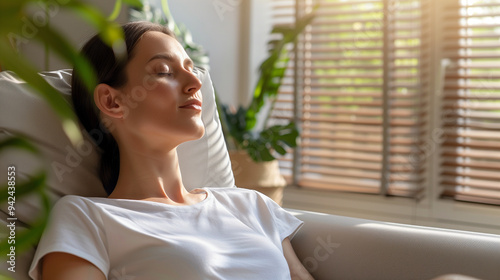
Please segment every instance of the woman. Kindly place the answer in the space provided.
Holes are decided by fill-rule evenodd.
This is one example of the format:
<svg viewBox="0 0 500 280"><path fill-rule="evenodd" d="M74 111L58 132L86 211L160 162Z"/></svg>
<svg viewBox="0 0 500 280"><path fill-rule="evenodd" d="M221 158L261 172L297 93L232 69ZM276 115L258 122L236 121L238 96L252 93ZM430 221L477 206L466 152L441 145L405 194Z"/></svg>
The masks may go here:
<svg viewBox="0 0 500 280"><path fill-rule="evenodd" d="M190 192L184 188L179 169L176 148L181 143L199 138L205 133L201 117L202 96L199 91L201 84L194 72L194 64L166 27L146 22L134 22L123 25L127 50L127 57L118 61L111 50L96 35L82 49L96 69L99 81L92 94L88 92L74 73L72 85L75 110L87 131L101 130L106 132L93 138L102 151L100 176L109 198L87 198L76 196L66 196L59 200L54 207L50 224L42 237L29 274L36 279L138 279L312 279L295 255L289 239L303 224L267 198L253 191L234 188L196 189Z"/></svg>

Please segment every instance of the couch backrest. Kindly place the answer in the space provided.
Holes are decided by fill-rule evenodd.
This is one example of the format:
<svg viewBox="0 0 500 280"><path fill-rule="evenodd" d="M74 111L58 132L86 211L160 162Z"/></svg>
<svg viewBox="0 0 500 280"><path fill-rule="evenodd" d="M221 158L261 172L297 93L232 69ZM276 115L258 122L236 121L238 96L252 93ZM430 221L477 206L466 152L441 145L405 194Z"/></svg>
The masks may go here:
<svg viewBox="0 0 500 280"><path fill-rule="evenodd" d="M500 279L500 235L495 235L382 222L348 217L315 213L303 211L291 210L298 218L306 221L303 227L292 240L296 253L317 280L367 280L371 279L390 280L412 279L419 280L429 280L445 274L461 274L485 280L493 280Z"/></svg>

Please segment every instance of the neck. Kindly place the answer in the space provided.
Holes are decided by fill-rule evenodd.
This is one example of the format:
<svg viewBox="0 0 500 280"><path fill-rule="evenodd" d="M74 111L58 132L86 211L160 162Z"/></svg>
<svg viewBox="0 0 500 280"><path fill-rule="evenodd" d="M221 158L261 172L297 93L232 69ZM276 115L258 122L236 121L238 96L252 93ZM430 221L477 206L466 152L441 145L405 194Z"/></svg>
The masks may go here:
<svg viewBox="0 0 500 280"><path fill-rule="evenodd" d="M133 148L124 146L119 144L120 148L120 170L117 184L113 192L109 197L114 198L141 199L166 199L183 204L188 193L183 184L180 171L176 148L161 150L150 149L148 145L143 144L139 145L133 145Z"/></svg>

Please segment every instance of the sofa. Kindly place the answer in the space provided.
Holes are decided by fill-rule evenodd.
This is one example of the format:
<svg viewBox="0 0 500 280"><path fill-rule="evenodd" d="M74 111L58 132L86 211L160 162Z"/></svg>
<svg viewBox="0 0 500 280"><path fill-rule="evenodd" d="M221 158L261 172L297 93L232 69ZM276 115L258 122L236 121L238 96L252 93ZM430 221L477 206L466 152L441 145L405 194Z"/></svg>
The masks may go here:
<svg viewBox="0 0 500 280"><path fill-rule="evenodd" d="M378 279L382 280L397 279L434 279L447 275L455 275L445 279L463 279L457 275L467 276L476 279L500 279L500 236L496 235L409 225L369 220L288 209L292 213L305 222L303 227L292 240L292 244L297 254L305 266L316 279L338 279L342 280L357 279Z"/></svg>
<svg viewBox="0 0 500 280"><path fill-rule="evenodd" d="M338 279L342 280L357 279L433 279L440 276L453 274L483 279L500 279L500 236L493 235L389 223L303 211L295 209L287 209L305 224L291 242L304 265L316 279ZM43 157L35 157L28 153L14 149L0 150L0 184L5 184L8 166L17 166L16 180L23 181L42 168L47 171L46 190L51 205L64 195L73 194L85 196L106 196L97 175L98 150L91 143L89 136L84 133L84 142L75 147L63 132L60 121L51 108L23 81L12 72L0 72L0 142L14 135L22 135L36 146ZM208 71L199 68L198 74L203 83L201 90L204 98L202 118L206 132L202 139L182 144L178 150L180 165L185 185L188 189L198 187L234 187L234 178L217 113L211 80ZM21 232L35 222L43 206L34 195L16 200L16 231ZM8 272L9 263L2 260L0 274L17 280L28 279L27 273L35 247L33 246L27 250L16 255L16 272ZM47 82L58 90L70 104L71 69L39 73ZM5 239L9 234L7 227L9 215L7 205L1 204L0 209L1 227L0 236Z"/></svg>

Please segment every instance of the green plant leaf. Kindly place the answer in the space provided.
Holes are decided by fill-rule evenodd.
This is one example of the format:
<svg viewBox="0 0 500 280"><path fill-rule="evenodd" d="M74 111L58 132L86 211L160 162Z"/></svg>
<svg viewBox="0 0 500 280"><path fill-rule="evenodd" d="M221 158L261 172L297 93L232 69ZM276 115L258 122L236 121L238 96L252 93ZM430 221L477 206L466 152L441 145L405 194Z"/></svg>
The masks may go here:
<svg viewBox="0 0 500 280"><path fill-rule="evenodd" d="M15 190L15 199L18 200L27 195L37 194L42 202L42 211L39 219L34 225L29 227L29 229L16 234L16 252L19 253L29 248L37 242L42 234L48 219L48 215L50 208L50 202L45 190L45 184L47 175L45 171L39 171L26 182L20 182L16 181ZM0 142L0 150L10 147L11 148L23 149L37 155L40 155L38 150L26 139L18 136L14 136ZM13 192L8 188L11 187L8 183L0 187L0 203L7 201L11 195L8 191ZM7 238L0 242L0 254L4 257L9 251L10 245Z"/></svg>
<svg viewBox="0 0 500 280"><path fill-rule="evenodd" d="M109 15L107 19L110 21L113 21L117 19L120 13L122 5L122 0L115 0L115 4L113 10L110 15Z"/></svg>
<svg viewBox="0 0 500 280"><path fill-rule="evenodd" d="M261 139L253 139L249 141L248 140L248 145L246 148L246 150L248 154L255 162L270 161L274 160L276 158L271 154L270 149L266 147L265 143L262 142Z"/></svg>
<svg viewBox="0 0 500 280"><path fill-rule="evenodd" d="M34 175L31 178L31 179L26 182L22 183L16 182L16 199L18 199L25 195L32 193L36 191L39 191L43 189L46 178L46 174L43 170ZM9 196L8 191L8 184L6 184L0 188L0 202L6 201Z"/></svg>
<svg viewBox="0 0 500 280"><path fill-rule="evenodd" d="M281 145L277 142L271 142L272 148L281 155L285 155L286 153L286 149Z"/></svg>
<svg viewBox="0 0 500 280"><path fill-rule="evenodd" d="M94 70L90 63L71 45L67 39L53 29L48 27L44 27L39 29L36 39L41 42L47 42L50 49L55 53L65 60L73 64L80 74L82 79L87 87L92 93L96 83L96 78Z"/></svg>
<svg viewBox="0 0 500 280"><path fill-rule="evenodd" d="M21 17L23 5L23 1L0 1L0 23L2 27L0 30L0 34L7 36L6 35L13 30L18 30L19 23L16 19L17 17Z"/></svg>
<svg viewBox="0 0 500 280"><path fill-rule="evenodd" d="M180 33L180 31L178 27L175 23L175 21L171 14L168 4L168 1L166 0L160 0L161 2L161 4L162 10L167 19L167 24L168 28L178 34Z"/></svg>
<svg viewBox="0 0 500 280"><path fill-rule="evenodd" d="M117 56L123 56L127 50L123 48L124 41L123 40L123 31L119 25L115 22L111 22L97 9L91 5L83 3L79 1L74 0L69 2L64 6L78 14L89 23L93 25L98 31L101 37L106 44L110 46L114 49ZM116 53L117 51L121 51L121 53Z"/></svg>
<svg viewBox="0 0 500 280"><path fill-rule="evenodd" d="M257 162L264 161L270 161L276 158L272 155L273 151L282 155L286 154L286 146L294 148L297 145L296 140L299 134L293 122L286 125L278 125L272 126L261 131L257 138L251 138L246 140L246 144L244 147L252 159Z"/></svg>
<svg viewBox="0 0 500 280"><path fill-rule="evenodd" d="M15 280L15 279L5 275L1 275L0 273L0 280ZM0 272L1 273L7 273L5 272ZM13 273L11 272L10 272L8 273Z"/></svg>
<svg viewBox="0 0 500 280"><path fill-rule="evenodd" d="M222 106L222 110L224 114L224 118L226 119L226 123L230 134L236 142L237 146L242 147L246 147L246 141L251 138L248 132L245 128L246 128L246 109L240 106L237 111L233 113L227 106Z"/></svg>
<svg viewBox="0 0 500 280"><path fill-rule="evenodd" d="M45 206L40 219L36 223L29 227L29 229L17 234L16 239L17 246L16 250L20 252L27 250L36 245L39 241L47 224L49 215L50 207ZM49 201L47 195L40 195L40 197L43 201L47 201L43 204L47 204ZM6 252L0 249L0 253L3 251L5 256Z"/></svg>
<svg viewBox="0 0 500 280"><path fill-rule="evenodd" d="M123 0L124 3L130 6L138 9L142 9L144 5L143 4L141 0Z"/></svg>
<svg viewBox="0 0 500 280"><path fill-rule="evenodd" d="M13 136L15 137L10 137L0 142L0 150L7 148L13 148L22 149L30 152L34 154L39 154L39 152L37 148L30 142L25 138L19 137Z"/></svg>
<svg viewBox="0 0 500 280"><path fill-rule="evenodd" d="M38 173L26 182L21 182L23 183L16 182L15 196L16 200L28 194L37 194L42 202L42 211L39 219L29 229L16 234L16 249L17 253L24 251L37 242L41 235L44 229L48 219L48 213L50 209L50 202L48 197L45 192L46 173L42 171ZM0 241L0 255L5 256L9 251L10 246L7 239ZM0 188L0 202L7 200L9 196L8 189L8 183L6 185Z"/></svg>
<svg viewBox="0 0 500 280"><path fill-rule="evenodd" d="M297 139L299 135L299 132L294 122L290 122L290 123L284 126L280 125L274 126L269 129L276 131L279 135L279 136L278 140L283 143L292 148L297 146Z"/></svg>

